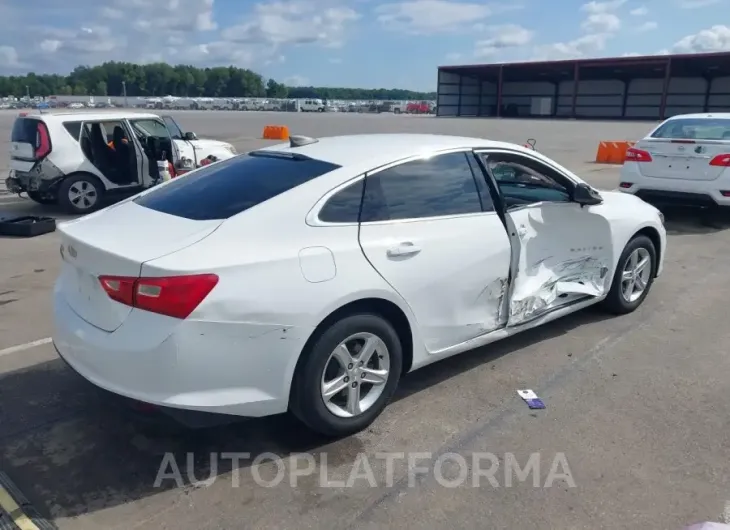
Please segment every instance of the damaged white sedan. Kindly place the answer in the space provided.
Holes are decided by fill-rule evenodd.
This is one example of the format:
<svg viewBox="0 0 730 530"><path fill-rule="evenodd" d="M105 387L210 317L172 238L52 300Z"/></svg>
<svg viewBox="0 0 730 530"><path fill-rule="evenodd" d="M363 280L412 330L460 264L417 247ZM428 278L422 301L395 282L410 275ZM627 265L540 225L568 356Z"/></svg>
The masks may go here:
<svg viewBox="0 0 730 530"><path fill-rule="evenodd" d="M393 395L402 375L438 360L499 340L600 302L613 313L630 313L641 304L661 271L667 238L659 210L631 195L594 190L567 169L529 148L481 139L448 136L399 134L344 136L316 139L301 137L203 168L92 215L61 225L63 267L54 292L55 347L72 368L100 388L169 410L188 410L257 417L291 411L310 428L329 435L343 435L363 429L377 417Z"/></svg>

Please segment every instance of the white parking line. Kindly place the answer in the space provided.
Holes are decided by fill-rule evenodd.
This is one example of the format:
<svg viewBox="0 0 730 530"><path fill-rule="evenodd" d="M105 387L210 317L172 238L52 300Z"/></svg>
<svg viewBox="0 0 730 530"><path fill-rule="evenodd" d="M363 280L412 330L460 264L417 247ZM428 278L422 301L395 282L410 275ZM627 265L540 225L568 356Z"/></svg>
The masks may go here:
<svg viewBox="0 0 730 530"><path fill-rule="evenodd" d="M6 348L0 350L0 357L22 351L34 348L43 345L48 344L52 342L52 338L48 337L23 344L22 344Z"/></svg>

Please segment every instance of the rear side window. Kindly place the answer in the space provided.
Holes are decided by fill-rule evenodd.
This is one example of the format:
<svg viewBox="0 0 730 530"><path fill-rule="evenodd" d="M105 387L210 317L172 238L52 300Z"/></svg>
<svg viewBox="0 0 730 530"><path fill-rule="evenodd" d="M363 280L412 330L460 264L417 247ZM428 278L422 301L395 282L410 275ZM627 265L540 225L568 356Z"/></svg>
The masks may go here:
<svg viewBox="0 0 730 530"><path fill-rule="evenodd" d="M38 120L27 118L17 118L14 123L11 133L11 142L24 143L31 144L35 146L37 141L37 128Z"/></svg>
<svg viewBox="0 0 730 530"><path fill-rule="evenodd" d="M359 223L360 209L363 195L364 181L364 177L363 178L341 190L331 197L321 209L318 217L320 221L331 223Z"/></svg>
<svg viewBox="0 0 730 530"><path fill-rule="evenodd" d="M340 166L315 159L265 155L241 155L224 161L217 162L135 199L137 204L159 212L194 220L210 220L227 219L309 181L341 167Z"/></svg>
<svg viewBox="0 0 730 530"><path fill-rule="evenodd" d="M668 121L658 128L651 136L652 138L665 139L718 140L730 140L730 119L712 118L690 118L684 119L680 118Z"/></svg>
<svg viewBox="0 0 730 530"><path fill-rule="evenodd" d="M81 132L81 128L82 122L65 122L64 127L67 131L74 139L78 141L80 137Z"/></svg>

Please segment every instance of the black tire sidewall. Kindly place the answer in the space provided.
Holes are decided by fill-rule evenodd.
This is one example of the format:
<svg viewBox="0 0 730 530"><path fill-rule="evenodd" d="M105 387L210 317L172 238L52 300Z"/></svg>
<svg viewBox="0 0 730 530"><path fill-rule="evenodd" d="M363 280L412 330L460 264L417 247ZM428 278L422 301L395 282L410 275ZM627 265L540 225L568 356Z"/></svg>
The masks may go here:
<svg viewBox="0 0 730 530"><path fill-rule="evenodd" d="M649 292L654 280L658 264L656 250L654 245L650 238L642 234L631 239L624 249L617 264L609 299L609 304L619 311L626 312L630 312L636 309L642 304ZM622 292L622 275L627 261L633 252L639 248L644 248L649 252L651 259L651 275L644 291L640 297L632 303L624 299Z"/></svg>
<svg viewBox="0 0 730 530"><path fill-rule="evenodd" d="M58 203L66 212L74 214L85 214L90 213L100 208L103 199L104 191L104 187L101 181L96 177L92 175L80 174L68 177L60 184L58 192ZM80 181L85 181L90 183L96 188L97 196L97 201L90 209L79 209L69 200L68 195L69 190L72 185Z"/></svg>
<svg viewBox="0 0 730 530"><path fill-rule="evenodd" d="M306 357L300 364L295 375L294 388L292 394L291 411L306 425L319 433L330 436L344 436L363 430L375 420L385 407L396 390L402 370L402 348L399 337L390 323L378 315L370 314L358 314L346 317L333 324L318 337L309 350L303 353ZM341 418L331 413L327 408L321 396L320 385L323 371L330 356L339 343L351 335L363 332L372 333L380 338L387 346L390 356L390 374L382 395L367 411L354 418Z"/></svg>

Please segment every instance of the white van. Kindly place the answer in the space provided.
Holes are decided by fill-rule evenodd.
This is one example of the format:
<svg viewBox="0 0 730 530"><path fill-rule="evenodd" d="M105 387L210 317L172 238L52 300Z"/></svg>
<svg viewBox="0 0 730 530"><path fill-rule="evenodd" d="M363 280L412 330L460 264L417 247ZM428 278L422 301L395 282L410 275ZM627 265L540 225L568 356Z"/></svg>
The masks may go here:
<svg viewBox="0 0 730 530"><path fill-rule="evenodd" d="M157 162L167 160L174 167L197 167L212 160L221 160L235 156L236 150L231 144L215 140L201 140L192 132L183 133L172 117L130 112L77 113L23 113L15 120L11 134L10 155L10 174L6 180L6 187L10 193L27 193L31 199L41 204L58 204L68 213L85 214L101 207L105 194L133 194L161 182Z"/></svg>
<svg viewBox="0 0 730 530"><path fill-rule="evenodd" d="M303 112L324 112L326 107L322 99L305 99L300 104L300 110Z"/></svg>

